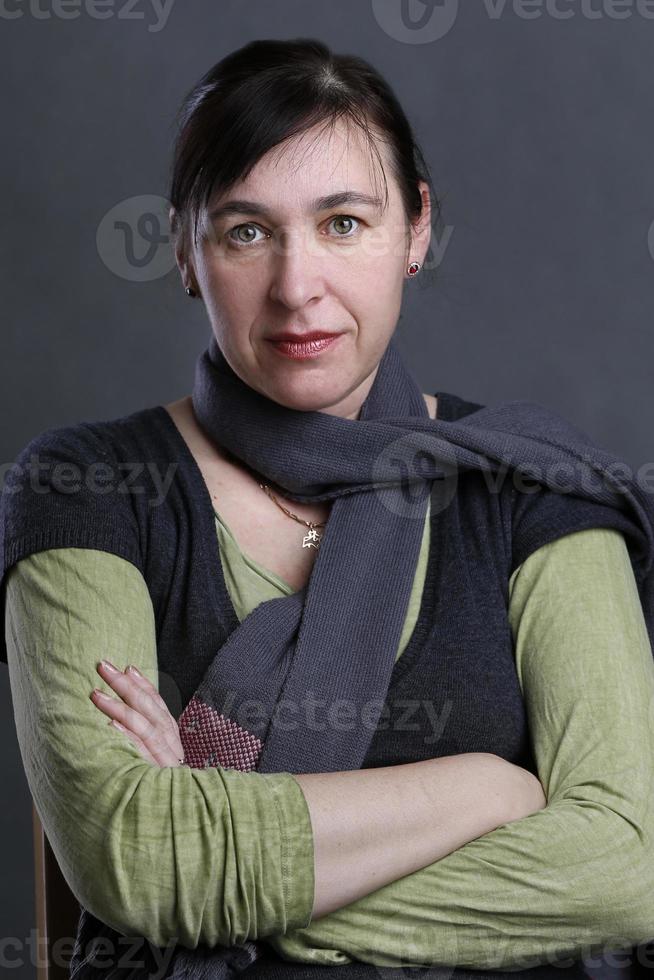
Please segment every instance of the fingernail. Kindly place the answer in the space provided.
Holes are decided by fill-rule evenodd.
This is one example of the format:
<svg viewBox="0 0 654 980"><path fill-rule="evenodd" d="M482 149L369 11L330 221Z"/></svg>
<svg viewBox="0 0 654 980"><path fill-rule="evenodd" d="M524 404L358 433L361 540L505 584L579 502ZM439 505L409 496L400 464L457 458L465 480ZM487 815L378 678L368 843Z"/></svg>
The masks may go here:
<svg viewBox="0 0 654 980"><path fill-rule="evenodd" d="M101 660L101 665L110 672L119 672L117 668L110 662L106 660Z"/></svg>
<svg viewBox="0 0 654 980"><path fill-rule="evenodd" d="M132 665L130 665L125 669L129 672L141 678L143 677L143 676L137 668Z"/></svg>
<svg viewBox="0 0 654 980"><path fill-rule="evenodd" d="M97 689L94 689L92 693L98 697L105 700L112 700L108 695L101 691Z"/></svg>

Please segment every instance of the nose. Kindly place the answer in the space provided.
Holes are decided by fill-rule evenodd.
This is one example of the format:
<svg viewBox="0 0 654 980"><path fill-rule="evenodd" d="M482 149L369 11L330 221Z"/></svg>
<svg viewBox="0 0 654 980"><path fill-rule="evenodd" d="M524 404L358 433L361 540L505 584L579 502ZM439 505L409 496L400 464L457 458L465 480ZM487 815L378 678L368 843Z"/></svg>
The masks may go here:
<svg viewBox="0 0 654 980"><path fill-rule="evenodd" d="M285 232L275 244L270 291L270 298L277 303L281 303L290 309L299 309L315 298L321 296L324 290L323 281L324 256L322 262L317 248L313 249L307 246L302 234Z"/></svg>

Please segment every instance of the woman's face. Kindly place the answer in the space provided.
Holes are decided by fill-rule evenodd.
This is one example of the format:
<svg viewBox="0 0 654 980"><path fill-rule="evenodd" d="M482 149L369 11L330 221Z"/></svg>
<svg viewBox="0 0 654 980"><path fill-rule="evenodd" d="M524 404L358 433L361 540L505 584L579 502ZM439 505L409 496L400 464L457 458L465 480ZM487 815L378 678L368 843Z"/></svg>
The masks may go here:
<svg viewBox="0 0 654 980"><path fill-rule="evenodd" d="M385 144L378 142L388 182L389 201L382 212L383 183L361 130L340 120L332 131L322 132L319 126L270 151L259 161L246 180L240 181L225 195L211 200L200 224L201 235L189 261L177 255L185 282L194 282L203 299L220 349L236 374L251 387L282 405L299 410L317 410L355 419L374 381L378 364L397 325L408 261L423 261L430 237L429 190L422 184L423 213L419 226L409 229L396 182L390 175ZM289 357L270 340L282 330L300 334L317 330L340 335L312 357ZM371 201L342 197L346 194L369 197Z"/></svg>

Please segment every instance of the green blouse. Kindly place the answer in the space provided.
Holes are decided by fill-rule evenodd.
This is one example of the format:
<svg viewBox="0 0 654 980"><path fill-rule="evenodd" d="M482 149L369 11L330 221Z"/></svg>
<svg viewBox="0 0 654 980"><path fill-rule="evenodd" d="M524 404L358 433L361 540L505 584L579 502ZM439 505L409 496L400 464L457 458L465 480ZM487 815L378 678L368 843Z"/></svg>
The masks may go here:
<svg viewBox="0 0 654 980"><path fill-rule="evenodd" d="M242 551L224 518L214 509L224 578L237 615L240 622L260 603L266 600L290 594L295 591L286 581ZM418 617L429 554L431 501L429 500L419 555L407 611L396 655L396 661L407 646Z"/></svg>
<svg viewBox="0 0 654 980"><path fill-rule="evenodd" d="M124 934L143 935L157 945L232 944L263 937L288 960L338 965L356 959L387 966L442 963L477 968L519 967L552 960L556 954L582 955L589 944L613 940L616 948L654 937L654 660L624 538L614 529L594 528L567 535L535 551L511 576L509 614L520 684L526 705L538 773L549 803L543 811L499 827L432 864L312 922L314 894L313 841L309 810L293 774L221 769L160 768L149 764L88 697L94 686L116 697L94 669L103 657L123 668L130 662L158 685L154 612L145 580L133 564L107 551L63 548L35 553L18 562L7 575L5 632L10 681L18 739L29 788L62 871L75 895L92 913ZM241 551L225 521L215 516L225 581L240 620L261 601L293 591L288 584ZM399 652L400 657L417 617L429 546L429 513Z"/></svg>

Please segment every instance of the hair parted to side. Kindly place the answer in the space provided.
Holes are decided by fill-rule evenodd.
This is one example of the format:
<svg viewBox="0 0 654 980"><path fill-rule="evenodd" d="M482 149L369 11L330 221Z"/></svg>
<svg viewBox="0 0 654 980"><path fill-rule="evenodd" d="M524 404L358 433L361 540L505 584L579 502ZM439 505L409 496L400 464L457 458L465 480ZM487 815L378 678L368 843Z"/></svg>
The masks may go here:
<svg viewBox="0 0 654 980"><path fill-rule="evenodd" d="M378 163L385 187L383 201L388 201L388 187L376 138L388 143L392 175L398 184L408 224L417 220L423 208L418 182L423 179L430 188L432 233L441 221L441 209L424 156L401 105L385 79L367 62L359 56L334 54L322 41L308 37L284 40L262 39L251 42L229 54L206 72L186 96L176 116L177 132L169 182L169 202L175 210L172 233L187 251L191 241L197 244L198 222L211 197L227 192L234 183L247 177L258 161L275 146L323 122L322 132L342 118L360 127ZM434 270L423 269L423 277Z"/></svg>

